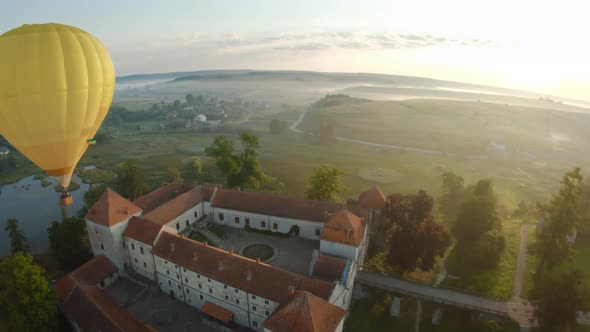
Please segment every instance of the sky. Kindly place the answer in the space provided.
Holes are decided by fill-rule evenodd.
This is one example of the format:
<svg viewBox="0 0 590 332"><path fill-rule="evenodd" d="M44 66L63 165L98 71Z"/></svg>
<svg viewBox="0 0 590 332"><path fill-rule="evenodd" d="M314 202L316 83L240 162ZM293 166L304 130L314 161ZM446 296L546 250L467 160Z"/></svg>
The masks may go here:
<svg viewBox="0 0 590 332"><path fill-rule="evenodd" d="M417 76L527 90L590 101L590 44L588 40L590 3L586 1L504 0L485 1L473 0L392 0L374 1L368 0L310 1L254 0L178 1L134 0L66 1L0 0L0 34L24 24L52 22L73 25L88 31L102 41L111 54L118 76L131 74L216 69L304 70L334 72L366 72Z"/></svg>

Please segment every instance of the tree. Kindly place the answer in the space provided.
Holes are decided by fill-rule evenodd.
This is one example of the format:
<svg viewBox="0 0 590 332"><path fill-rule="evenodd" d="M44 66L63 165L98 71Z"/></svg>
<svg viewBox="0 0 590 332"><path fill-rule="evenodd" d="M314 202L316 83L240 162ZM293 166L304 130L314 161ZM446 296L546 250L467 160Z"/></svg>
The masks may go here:
<svg viewBox="0 0 590 332"><path fill-rule="evenodd" d="M465 192L464 179L460 176L457 175L449 171L442 174L442 191L443 193L439 199L440 210L447 219L452 220L456 217L457 210L461 202L465 196Z"/></svg>
<svg viewBox="0 0 590 332"><path fill-rule="evenodd" d="M144 174L142 169L135 164L135 161L131 160L127 160L116 169L117 176L115 180L115 188L118 193L132 201L143 195L147 190L144 180Z"/></svg>
<svg viewBox="0 0 590 332"><path fill-rule="evenodd" d="M453 227L453 232L457 239L458 244L470 244L479 239L482 234L489 231L501 229L501 222L497 213L497 200L493 191L493 187L491 181L487 180L479 180L472 188L472 193L460 204L455 223Z"/></svg>
<svg viewBox="0 0 590 332"><path fill-rule="evenodd" d="M62 222L53 221L48 229L49 242L52 254L56 261L61 271L68 272L73 270L93 257L84 220L73 217L65 218Z"/></svg>
<svg viewBox="0 0 590 332"><path fill-rule="evenodd" d="M174 100L173 104L173 108L174 110L178 110L179 109L181 104L180 100L176 99L177 100Z"/></svg>
<svg viewBox="0 0 590 332"><path fill-rule="evenodd" d="M572 234L578 227L582 227L588 223L588 209L586 199L585 187L583 183L583 178L578 167L573 170L567 172L561 182L560 188L557 194L554 194L550 202L546 204L540 204L539 207L544 219L540 232L538 232L536 246L537 253L541 258L537 271L537 277L538 277L546 261L552 266L564 260L572 255L573 251L572 244L567 240L567 236Z"/></svg>
<svg viewBox="0 0 590 332"><path fill-rule="evenodd" d="M191 105L195 104L194 103L194 98L192 94L192 93L185 95L186 100L186 104Z"/></svg>
<svg viewBox="0 0 590 332"><path fill-rule="evenodd" d="M181 183L184 181L181 174L180 170L177 168L167 168L166 173L166 182L171 183Z"/></svg>
<svg viewBox="0 0 590 332"><path fill-rule="evenodd" d="M8 234L10 240L11 248L11 253L14 254L21 252L25 253L30 251L30 248L28 244L27 238L23 231L19 229L18 220L14 218L9 218L6 223L5 230Z"/></svg>
<svg viewBox="0 0 590 332"><path fill-rule="evenodd" d="M539 324L539 331L545 332L573 331L577 325L577 312L590 309L590 292L580 273L576 271L567 271L559 273L547 274L540 279L535 281L532 292L531 297L536 306L536 314Z"/></svg>
<svg viewBox="0 0 590 332"><path fill-rule="evenodd" d="M419 267L423 270L430 270L434 267L437 257L442 257L450 244L450 236L441 224L435 221L431 214L434 200L426 192L421 190L416 194L401 195L397 194L390 196L390 203L385 211L385 215L391 223L388 259L389 263L398 267L402 272L411 271Z"/></svg>
<svg viewBox="0 0 590 332"><path fill-rule="evenodd" d="M52 331L56 324L57 298L54 289L50 287L44 271L41 267L33 263L33 257L22 252L0 260L0 317L5 318L9 331Z"/></svg>
<svg viewBox="0 0 590 332"><path fill-rule="evenodd" d="M88 209L92 207L100 197L103 194L107 187L105 184L101 184L103 185L94 186L90 186L89 190L85 193L84 194L84 198L85 204Z"/></svg>
<svg viewBox="0 0 590 332"><path fill-rule="evenodd" d="M308 186L307 184L306 197L309 199L336 202L340 198L338 196L342 189L341 178L343 171L327 165L322 165L316 169L312 175L307 180Z"/></svg>
<svg viewBox="0 0 590 332"><path fill-rule="evenodd" d="M283 122L277 119L272 119L270 122L270 131L272 135L280 135L284 130L285 126Z"/></svg>
<svg viewBox="0 0 590 332"><path fill-rule="evenodd" d="M186 165L186 170L188 174L192 177L196 178L200 176L202 172L202 162L200 158L198 157L194 157L190 159Z"/></svg>
<svg viewBox="0 0 590 332"><path fill-rule="evenodd" d="M259 189L260 185L267 181L267 177L262 171L259 163L257 159L257 150L259 147L259 142L257 137L250 133L246 132L241 134L239 140L242 146L242 153L235 153L233 142L225 136L217 136L214 140L213 144L205 150L206 154L215 159L216 165L226 176L228 187L249 187Z"/></svg>

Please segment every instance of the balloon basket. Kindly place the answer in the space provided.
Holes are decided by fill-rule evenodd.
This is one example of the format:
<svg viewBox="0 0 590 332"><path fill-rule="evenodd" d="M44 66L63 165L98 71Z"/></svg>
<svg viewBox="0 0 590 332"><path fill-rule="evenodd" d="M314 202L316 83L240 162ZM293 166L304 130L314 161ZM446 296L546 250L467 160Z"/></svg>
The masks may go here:
<svg viewBox="0 0 590 332"><path fill-rule="evenodd" d="M68 196L64 196L60 197L61 204L64 206L68 206L72 204L73 202L73 197L70 195L66 195Z"/></svg>

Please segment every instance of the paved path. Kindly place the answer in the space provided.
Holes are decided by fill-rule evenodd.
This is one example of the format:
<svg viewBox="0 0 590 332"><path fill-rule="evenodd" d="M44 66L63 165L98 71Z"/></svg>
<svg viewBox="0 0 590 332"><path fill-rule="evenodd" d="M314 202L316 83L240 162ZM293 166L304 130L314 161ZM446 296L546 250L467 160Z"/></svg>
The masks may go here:
<svg viewBox="0 0 590 332"><path fill-rule="evenodd" d="M515 273L513 291L513 298L520 298L522 290L522 285L523 279L525 275L526 270L527 248L527 231L532 225L525 225L521 230L521 237L519 253L518 257L517 266Z"/></svg>

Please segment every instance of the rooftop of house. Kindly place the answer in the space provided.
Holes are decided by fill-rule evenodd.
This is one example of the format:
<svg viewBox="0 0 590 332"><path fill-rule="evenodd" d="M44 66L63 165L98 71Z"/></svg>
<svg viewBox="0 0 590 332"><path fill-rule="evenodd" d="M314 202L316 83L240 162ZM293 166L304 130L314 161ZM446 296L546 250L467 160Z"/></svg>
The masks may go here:
<svg viewBox="0 0 590 332"><path fill-rule="evenodd" d="M195 241L169 233L163 231L151 253L185 268L233 287L282 304L289 299L289 286L297 290L305 290L327 300L332 292L332 283L312 278L280 269L261 262L238 255L232 252L220 249Z"/></svg>
<svg viewBox="0 0 590 332"><path fill-rule="evenodd" d="M315 262L312 272L312 277L326 281L331 282L335 281L342 282L345 277L343 275L346 269L347 265L347 259L330 255L324 254L319 254Z"/></svg>
<svg viewBox="0 0 590 332"><path fill-rule="evenodd" d="M185 192L155 208L146 214L143 215L143 218L161 225L165 225L191 208L204 201L210 200L212 195L213 190L212 187L205 187L197 186Z"/></svg>
<svg viewBox="0 0 590 332"><path fill-rule="evenodd" d="M170 200L194 188L196 186L187 184L175 183L171 183L155 190L147 194L142 196L134 201L133 204L142 209L144 214L145 214L158 207Z"/></svg>
<svg viewBox="0 0 590 332"><path fill-rule="evenodd" d="M125 331L150 331L150 328L144 325L136 319L124 308L117 303L101 289L95 285L117 272L116 266L107 258L101 255L95 257L57 281L54 286L63 309L68 313L83 330L88 331L120 332Z"/></svg>
<svg viewBox="0 0 590 332"><path fill-rule="evenodd" d="M216 193L211 205L212 207L236 210L240 211L293 219L304 220L318 222L326 222L328 214L333 213L341 209L341 204L322 201L301 199L267 193L251 192L245 192L234 190L221 189Z"/></svg>
<svg viewBox="0 0 590 332"><path fill-rule="evenodd" d="M372 186L368 191L364 192L359 195L359 205L364 208L381 209L386 206L388 200L386 196L377 186Z"/></svg>
<svg viewBox="0 0 590 332"><path fill-rule="evenodd" d="M340 210L330 218L320 237L323 240L354 246L358 247L361 244L364 233L365 226L363 220L354 214L346 210Z"/></svg>
<svg viewBox="0 0 590 332"><path fill-rule="evenodd" d="M123 235L130 238L149 245L153 246L156 239L159 233L163 226L159 224L150 221L139 217L131 217L128 225Z"/></svg>
<svg viewBox="0 0 590 332"><path fill-rule="evenodd" d="M141 209L108 187L88 212L85 217L87 219L98 224L110 227L115 225L123 221L133 215L141 211Z"/></svg>
<svg viewBox="0 0 590 332"><path fill-rule="evenodd" d="M298 331L299 332L331 332L335 331L345 316L346 311L312 294L302 291L296 291L285 304L278 307L269 318L264 321L262 325L266 329L276 332Z"/></svg>

